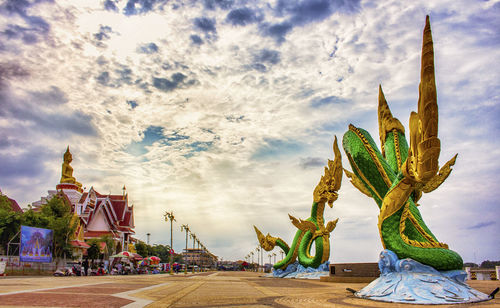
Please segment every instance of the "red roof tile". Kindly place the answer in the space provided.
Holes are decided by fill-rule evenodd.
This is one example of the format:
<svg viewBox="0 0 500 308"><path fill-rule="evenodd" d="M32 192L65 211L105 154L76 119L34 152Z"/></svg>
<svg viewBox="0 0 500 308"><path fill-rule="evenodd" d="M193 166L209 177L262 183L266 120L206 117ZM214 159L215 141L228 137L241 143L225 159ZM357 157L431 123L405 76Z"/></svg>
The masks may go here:
<svg viewBox="0 0 500 308"><path fill-rule="evenodd" d="M7 197L11 204L11 206L12 210L16 212L23 213L23 211L15 200Z"/></svg>
<svg viewBox="0 0 500 308"><path fill-rule="evenodd" d="M134 225L130 223L131 221L132 213L129 211L128 210L125 214L124 219L121 221L119 223L120 226L132 226Z"/></svg>
<svg viewBox="0 0 500 308"><path fill-rule="evenodd" d="M84 193L83 193L79 201L77 202L79 203L83 203L87 197L88 193L86 192Z"/></svg>
<svg viewBox="0 0 500 308"><path fill-rule="evenodd" d="M110 235L111 237L115 237L115 236L112 232L106 231L88 231L84 232L84 238L91 238L100 237L106 235Z"/></svg>
<svg viewBox="0 0 500 308"><path fill-rule="evenodd" d="M72 245L71 246L75 247L88 248L91 246L87 244L87 243L76 240L73 240L68 242Z"/></svg>
<svg viewBox="0 0 500 308"><path fill-rule="evenodd" d="M124 212L126 208L126 201L124 200L111 200L111 205L113 206L114 212L116 213L118 221L122 220Z"/></svg>

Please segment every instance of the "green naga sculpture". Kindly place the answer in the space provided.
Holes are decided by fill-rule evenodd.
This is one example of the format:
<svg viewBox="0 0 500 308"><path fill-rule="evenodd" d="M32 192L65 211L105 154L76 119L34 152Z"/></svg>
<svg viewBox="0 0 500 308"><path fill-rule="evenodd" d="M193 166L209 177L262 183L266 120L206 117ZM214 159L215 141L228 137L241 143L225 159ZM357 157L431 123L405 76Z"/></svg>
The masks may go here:
<svg viewBox="0 0 500 308"><path fill-rule="evenodd" d="M380 209L378 226L383 246L396 254L399 259L409 258L443 271L448 270L462 269L463 262L458 253L448 249L448 245L439 242L423 221L417 203L423 192L428 193L436 189L449 175L456 159L456 155L440 169L438 163L441 145L438 136L438 111L434 70L434 59L433 44L428 15L423 36L421 67L421 79L419 87L418 112L412 112L409 119L410 145L405 138L405 130L400 121L392 116L381 87L379 87L379 104L378 108L379 130L382 152L378 150L374 141L368 132L351 124L343 139L343 146L353 172L345 171L353 185L366 195L374 199Z"/></svg>
<svg viewBox="0 0 500 308"><path fill-rule="evenodd" d="M263 249L267 251L271 250L276 246L280 247L286 255L284 259L273 265L274 268L284 270L298 259L299 263L305 267L317 268L329 259L330 253L330 234L336 226L338 219L329 222L324 227L324 217L323 215L326 202L331 208L334 202L338 197L337 191L340 189L342 177L342 168L341 155L337 143L337 138L335 137L333 148L335 156L334 161L328 160L328 167L325 167L325 173L316 187L313 194L313 202L311 211L311 215L307 220L298 219L290 215L289 216L293 225L298 228L291 247L281 238L273 237L269 234L265 236L254 226L260 244ZM311 257L311 250L313 243L315 246L315 255Z"/></svg>

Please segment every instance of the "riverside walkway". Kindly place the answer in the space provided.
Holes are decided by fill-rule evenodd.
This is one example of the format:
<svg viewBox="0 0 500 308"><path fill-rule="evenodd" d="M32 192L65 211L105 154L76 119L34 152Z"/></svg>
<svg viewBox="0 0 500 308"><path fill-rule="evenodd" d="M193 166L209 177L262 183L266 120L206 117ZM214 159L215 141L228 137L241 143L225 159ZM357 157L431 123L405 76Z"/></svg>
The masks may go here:
<svg viewBox="0 0 500 308"><path fill-rule="evenodd" d="M0 307L140 307L313 307L415 307L420 305L389 304L355 298L346 288L361 289L367 283L340 283L322 282L315 280L284 279L266 278L257 273L249 272L210 272L206 273L168 275L170 274L148 275L108 276L74 277L0 277ZM469 281L470 286L487 294L500 285L500 281ZM449 305L439 305L439 308L452 307L500 307L500 298L489 301L473 304Z"/></svg>

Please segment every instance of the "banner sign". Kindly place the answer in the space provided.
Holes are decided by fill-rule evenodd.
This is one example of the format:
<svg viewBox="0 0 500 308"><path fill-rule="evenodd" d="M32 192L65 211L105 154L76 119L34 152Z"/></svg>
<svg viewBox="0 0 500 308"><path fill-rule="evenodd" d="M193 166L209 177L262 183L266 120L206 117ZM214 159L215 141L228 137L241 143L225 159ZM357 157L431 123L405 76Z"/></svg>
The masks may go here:
<svg viewBox="0 0 500 308"><path fill-rule="evenodd" d="M20 257L20 262L44 262L48 263L52 262L52 250L53 234L53 230L25 226L21 226L21 234Z"/></svg>

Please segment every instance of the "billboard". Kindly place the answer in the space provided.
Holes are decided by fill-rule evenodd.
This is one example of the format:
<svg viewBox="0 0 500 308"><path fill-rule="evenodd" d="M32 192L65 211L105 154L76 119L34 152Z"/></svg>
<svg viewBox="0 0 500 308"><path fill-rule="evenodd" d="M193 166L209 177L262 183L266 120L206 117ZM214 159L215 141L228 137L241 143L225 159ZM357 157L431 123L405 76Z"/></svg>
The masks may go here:
<svg viewBox="0 0 500 308"><path fill-rule="evenodd" d="M52 262L52 250L53 234L53 230L47 229L24 226L21 226L20 262L45 262L49 263Z"/></svg>

